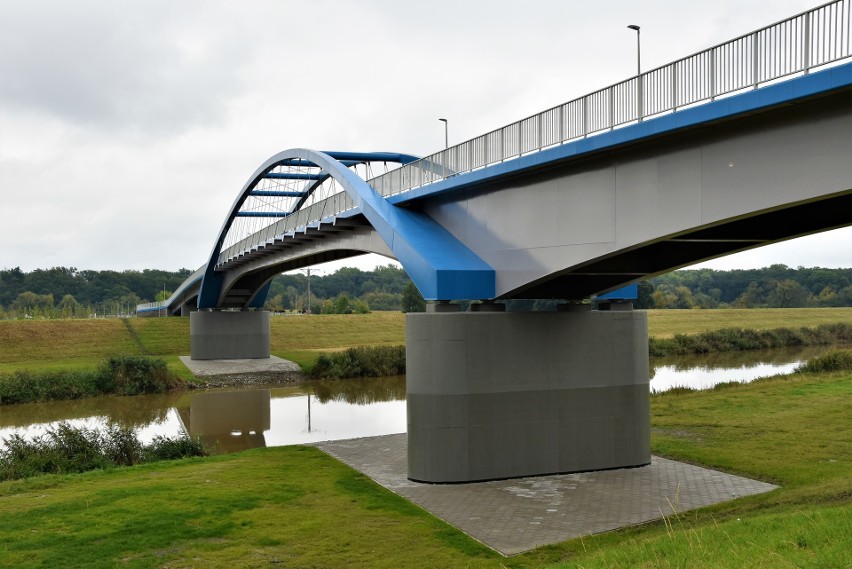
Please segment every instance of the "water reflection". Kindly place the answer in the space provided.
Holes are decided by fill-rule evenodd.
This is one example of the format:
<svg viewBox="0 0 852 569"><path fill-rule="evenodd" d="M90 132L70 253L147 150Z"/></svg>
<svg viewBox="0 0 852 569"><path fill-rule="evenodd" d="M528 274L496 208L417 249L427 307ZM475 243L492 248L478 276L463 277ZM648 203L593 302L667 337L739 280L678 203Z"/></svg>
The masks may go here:
<svg viewBox="0 0 852 569"><path fill-rule="evenodd" d="M266 389L230 389L123 397L101 397L79 400L0 406L0 440L16 433L26 437L38 437L63 420L76 427L101 429L114 425L136 429L142 442L149 443L157 436L175 436L185 433L198 438L213 452L226 453L249 448L341 439L406 432L405 379L403 375L395 377L316 382Z"/></svg>
<svg viewBox="0 0 852 569"><path fill-rule="evenodd" d="M227 453L245 449L267 446L264 433L270 429L270 412L271 392L268 388L244 391L224 391L197 393L192 395L189 406L176 408L184 431L194 438L199 438L206 447L217 452Z"/></svg>
<svg viewBox="0 0 852 569"><path fill-rule="evenodd" d="M340 401L355 405L367 405L382 402L404 400L406 396L405 376L390 376L365 380L330 380L313 383L310 387L320 403L326 403L333 401Z"/></svg>
<svg viewBox="0 0 852 569"><path fill-rule="evenodd" d="M166 421L171 409L178 406L183 398L188 402L189 394L185 392L171 392L173 393L143 395L131 397L108 396L91 398L0 406L0 434L8 428L23 427L30 425L43 423L48 424L63 421L83 420L94 417L100 417L104 425L110 426L133 427Z"/></svg>
<svg viewBox="0 0 852 569"><path fill-rule="evenodd" d="M708 389L720 383L735 381L740 382L749 382L760 377L791 373L801 362L835 348L832 346L799 347L735 352L726 352L680 356L670 356L659 358L651 358L650 373L651 379L650 386L653 391L661 392L676 387L689 387L695 389Z"/></svg>

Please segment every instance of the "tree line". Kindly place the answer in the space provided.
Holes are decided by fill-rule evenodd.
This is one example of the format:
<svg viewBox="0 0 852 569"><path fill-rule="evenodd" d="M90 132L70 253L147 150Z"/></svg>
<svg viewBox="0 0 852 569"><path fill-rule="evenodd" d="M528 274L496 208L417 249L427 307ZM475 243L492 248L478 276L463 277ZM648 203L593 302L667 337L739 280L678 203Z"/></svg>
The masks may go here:
<svg viewBox="0 0 852 569"><path fill-rule="evenodd" d="M794 269L782 264L756 269L721 271L706 269L680 270L653 278L640 288L640 306L646 308L774 308L852 306L852 268L829 269L816 267L812 268L801 267Z"/></svg>
<svg viewBox="0 0 852 569"><path fill-rule="evenodd" d="M642 282L639 288L638 308L705 308L820 307L852 306L852 269L791 268L781 264L759 269L720 271L708 269L679 270ZM169 295L191 274L191 270L95 271L61 267L24 272L19 268L0 270L0 318L57 318L132 315L138 303L160 300ZM327 275L313 270L310 279L310 301L307 295L309 278L306 271L278 275L271 282L265 308L274 311L292 311L318 313L356 313L374 310L411 311L422 310L423 300L405 271L391 264L368 271L347 267ZM513 301L513 309L548 309L556 302Z"/></svg>

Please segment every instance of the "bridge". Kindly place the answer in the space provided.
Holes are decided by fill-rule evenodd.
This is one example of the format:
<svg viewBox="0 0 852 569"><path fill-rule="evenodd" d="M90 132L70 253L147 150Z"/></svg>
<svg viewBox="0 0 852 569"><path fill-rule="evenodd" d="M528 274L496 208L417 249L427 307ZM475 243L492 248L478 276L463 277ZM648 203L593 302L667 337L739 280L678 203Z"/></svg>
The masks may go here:
<svg viewBox="0 0 852 569"><path fill-rule="evenodd" d="M812 233L852 225L852 62L852 0L838 0L589 94L423 158L397 153L324 152L298 148L282 151L261 164L236 195L207 261L166 302L138 307L144 313L191 314L192 358L268 357L268 314L261 310L272 277L280 272L371 252L398 259L430 305L428 313L407 316L409 477L432 482L451 482L640 465L650 462L646 319L624 303L593 311L585 300L696 262ZM559 312L510 314L498 300L563 299ZM481 300L464 314L450 300Z"/></svg>

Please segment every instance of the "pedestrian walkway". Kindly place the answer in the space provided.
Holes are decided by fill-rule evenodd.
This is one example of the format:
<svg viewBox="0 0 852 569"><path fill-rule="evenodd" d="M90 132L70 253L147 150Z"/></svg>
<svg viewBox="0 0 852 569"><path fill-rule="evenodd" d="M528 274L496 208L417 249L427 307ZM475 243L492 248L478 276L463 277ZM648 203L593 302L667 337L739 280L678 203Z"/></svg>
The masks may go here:
<svg viewBox="0 0 852 569"><path fill-rule="evenodd" d="M657 457L646 467L463 484L439 485L418 483L407 480L407 435L403 434L316 443L315 446L375 480L379 484L406 498L473 537L505 555L517 554L540 546L647 522L677 513L775 489L773 485Z"/></svg>

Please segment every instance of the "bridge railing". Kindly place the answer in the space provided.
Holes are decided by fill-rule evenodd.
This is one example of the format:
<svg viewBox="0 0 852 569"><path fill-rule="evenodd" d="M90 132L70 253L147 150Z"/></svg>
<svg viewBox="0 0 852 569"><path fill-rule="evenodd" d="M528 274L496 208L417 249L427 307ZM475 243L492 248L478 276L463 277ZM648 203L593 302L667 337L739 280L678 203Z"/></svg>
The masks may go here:
<svg viewBox="0 0 852 569"><path fill-rule="evenodd" d="M565 103L406 165L367 181L382 195L391 196L459 174L473 171L493 164L640 121L648 117L677 111L681 108L760 86L797 73L807 73L811 70L852 56L852 0L836 0L790 18Z"/></svg>
<svg viewBox="0 0 852 569"><path fill-rule="evenodd" d="M836 0L795 16L562 104L405 165L366 181L383 196L397 195L460 174L604 132L654 116L675 112L682 108L761 86L794 74L806 74L812 69L852 57L852 0ZM354 205L344 191L298 211L232 245L220 254L220 264L275 238L353 209Z"/></svg>
<svg viewBox="0 0 852 569"><path fill-rule="evenodd" d="M218 259L219 264L237 257L243 253L249 252L264 244L272 242L276 237L302 229L355 208L355 204L346 192L339 192L327 198L316 202L293 213L238 241L221 252Z"/></svg>

